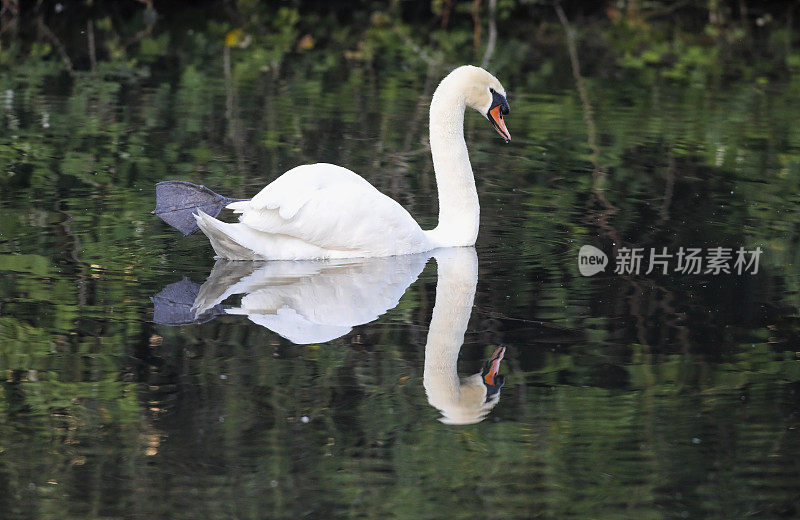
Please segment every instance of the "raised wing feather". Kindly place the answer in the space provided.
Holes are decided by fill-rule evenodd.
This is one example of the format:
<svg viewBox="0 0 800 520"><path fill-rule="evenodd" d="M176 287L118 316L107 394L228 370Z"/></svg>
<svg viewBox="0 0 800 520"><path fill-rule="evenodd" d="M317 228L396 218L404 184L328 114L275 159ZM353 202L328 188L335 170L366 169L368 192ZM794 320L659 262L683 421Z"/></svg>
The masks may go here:
<svg viewBox="0 0 800 520"><path fill-rule="evenodd" d="M242 224L258 231L291 236L322 248L344 251L356 250L385 255L412 253L426 245L426 238L419 226L405 209L392 199L381 193L360 176L344 168L327 163L301 166L288 171L257 194L252 200L232 203L227 207L239 213Z"/></svg>

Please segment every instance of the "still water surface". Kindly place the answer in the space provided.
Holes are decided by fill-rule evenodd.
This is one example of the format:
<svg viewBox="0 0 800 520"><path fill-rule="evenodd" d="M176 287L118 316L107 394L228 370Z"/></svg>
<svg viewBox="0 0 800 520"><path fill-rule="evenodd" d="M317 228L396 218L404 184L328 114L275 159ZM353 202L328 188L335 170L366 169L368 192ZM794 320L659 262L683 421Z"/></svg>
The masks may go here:
<svg viewBox="0 0 800 520"><path fill-rule="evenodd" d="M504 79L513 110L506 121L515 140L505 146L481 116L467 114L467 137L481 201L481 230L477 248L371 261L217 264L203 235L183 238L151 215L154 182L175 178L203 183L230 197L247 197L296 163L323 161L346 165L398 200L428 228L436 221L435 185L426 140L427 103L441 71L430 76L354 70L320 75L286 73L272 86L204 81L189 67L175 80L131 85L89 76L70 79L3 77L0 252L0 518L700 518L792 518L800 506L799 249L800 108L789 86L730 85L724 91L665 84L638 88L599 78L590 84L591 116L568 81L547 83L533 75ZM677 251L681 248L762 248L758 273L661 273L613 274L614 265L590 279L578 273L578 249L593 244L614 258L623 247ZM503 386L487 394L478 374L501 345Z"/></svg>

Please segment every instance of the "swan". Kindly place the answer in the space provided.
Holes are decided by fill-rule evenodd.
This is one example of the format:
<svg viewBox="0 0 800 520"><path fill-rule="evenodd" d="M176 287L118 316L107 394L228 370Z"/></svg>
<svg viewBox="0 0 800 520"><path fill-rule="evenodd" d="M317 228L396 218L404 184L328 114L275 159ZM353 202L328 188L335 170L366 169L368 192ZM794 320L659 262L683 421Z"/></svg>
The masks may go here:
<svg viewBox="0 0 800 520"><path fill-rule="evenodd" d="M274 180L251 199L231 202L225 206L239 215L239 223L224 223L198 207L193 214L199 228L208 238L218 258L241 260L289 260L395 256L425 252L442 247L475 245L479 226L479 201L463 132L465 107L471 107L485 116L507 143L511 137L502 117L510 111L504 88L494 76L480 67L465 65L455 69L444 78L435 90L430 107L430 144L438 191L439 223L433 230L422 230L412 216L397 202L380 192L362 177L344 167L323 163L297 166Z"/></svg>
<svg viewBox="0 0 800 520"><path fill-rule="evenodd" d="M430 253L358 259L254 262L218 260L202 287L186 279L169 285L153 297L155 322L174 326L201 323L222 314L246 315L251 321L272 331L296 344L307 344L327 342L349 333L352 328L372 321L396 306L409 286L414 283L431 257L437 261L436 296L425 346L423 384L429 404L441 412L441 421L447 424L471 424L481 421L498 402L504 379L498 372L506 348L497 348L479 373L460 379L457 370L457 362L471 314L478 276L478 261L474 247L438 249ZM243 294L239 305L223 305L224 301L236 294Z"/></svg>

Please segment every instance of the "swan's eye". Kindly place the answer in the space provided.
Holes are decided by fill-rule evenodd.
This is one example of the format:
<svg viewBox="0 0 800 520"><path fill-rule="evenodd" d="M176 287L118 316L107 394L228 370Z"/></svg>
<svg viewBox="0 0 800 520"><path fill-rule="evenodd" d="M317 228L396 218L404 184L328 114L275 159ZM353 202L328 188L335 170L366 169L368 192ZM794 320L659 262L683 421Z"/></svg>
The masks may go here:
<svg viewBox="0 0 800 520"><path fill-rule="evenodd" d="M507 115L509 112L510 106L509 108L508 102L505 96L497 93L493 88L488 89L492 95L492 103L490 108L494 108L498 106L501 107L500 111L502 115Z"/></svg>

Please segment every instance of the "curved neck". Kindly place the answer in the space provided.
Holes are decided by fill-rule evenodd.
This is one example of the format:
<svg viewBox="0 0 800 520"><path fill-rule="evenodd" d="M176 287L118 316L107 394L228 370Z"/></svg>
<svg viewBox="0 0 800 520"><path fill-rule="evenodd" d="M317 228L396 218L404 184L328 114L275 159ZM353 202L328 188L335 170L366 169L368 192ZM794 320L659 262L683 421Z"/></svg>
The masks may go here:
<svg viewBox="0 0 800 520"><path fill-rule="evenodd" d="M449 77L444 79L434 93L430 110L430 144L438 191L439 211L439 222L435 229L427 232L431 240L439 247L468 246L474 245L477 237L479 224L479 201L463 132L465 105L464 97L457 85L453 85Z"/></svg>
<svg viewBox="0 0 800 520"><path fill-rule="evenodd" d="M426 343L423 382L430 404L442 411L453 413L461 408L461 386L457 371L457 361L471 314L478 276L478 268L477 255L474 248L458 248L439 251L435 254L438 272L435 302Z"/></svg>

